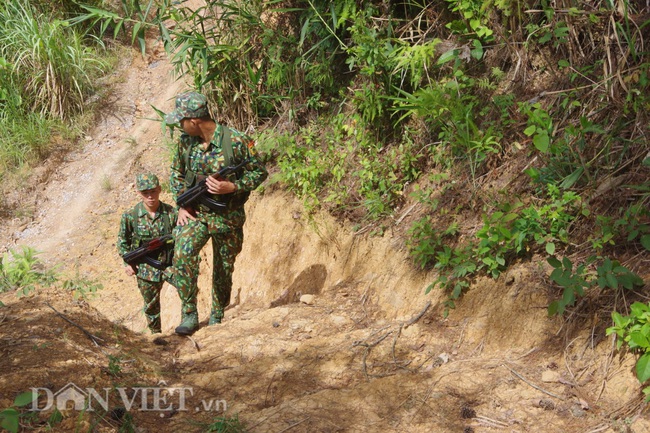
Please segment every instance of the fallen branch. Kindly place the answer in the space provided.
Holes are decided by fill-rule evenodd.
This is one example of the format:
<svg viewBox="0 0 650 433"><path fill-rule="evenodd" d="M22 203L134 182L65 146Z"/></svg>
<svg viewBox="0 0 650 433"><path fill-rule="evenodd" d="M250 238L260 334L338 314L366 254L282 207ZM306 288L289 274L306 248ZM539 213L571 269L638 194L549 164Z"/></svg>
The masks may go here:
<svg viewBox="0 0 650 433"><path fill-rule="evenodd" d="M355 347L361 346L365 348L362 361L364 375L368 381L370 377L367 370L367 358L373 348L379 344L389 336L394 333L391 351L393 360L393 364L411 371L405 367L410 364L411 361L405 362L397 362L395 350L397 341L401 335L401 331L409 326L414 324L423 317L431 305L431 301L428 301L422 310L418 314L407 321L408 322L399 323L396 329L391 329L374 341L369 343L366 341L380 332L392 326L390 325L385 326L369 335L365 341L357 341L353 342L352 346Z"/></svg>
<svg viewBox="0 0 650 433"><path fill-rule="evenodd" d="M59 312L47 302L45 302L48 307L50 308L58 315L63 319L79 329L97 346L101 345L97 342L100 341L104 341L104 340L94 335L85 329L81 326L69 319L61 313Z"/></svg>
<svg viewBox="0 0 650 433"><path fill-rule="evenodd" d="M397 226L403 221L406 216L419 204L421 203L417 202L416 203L409 207L395 223L394 225Z"/></svg>
<svg viewBox="0 0 650 433"><path fill-rule="evenodd" d="M291 425L284 429L277 433L283 433L302 423L310 418L311 417L308 417L301 420Z"/></svg>
<svg viewBox="0 0 650 433"><path fill-rule="evenodd" d="M532 387L548 395L556 398L562 401L566 400L564 398L553 393L545 390L542 388L532 383L526 379L521 375L506 365L502 365L509 370L516 376L523 381Z"/></svg>
<svg viewBox="0 0 650 433"><path fill-rule="evenodd" d="M191 336L187 335L186 337L192 342L194 346L198 353L199 351L200 353L200 346L198 344Z"/></svg>
<svg viewBox="0 0 650 433"><path fill-rule="evenodd" d="M611 426L607 424L604 424L594 429L589 431L588 433L597 433L605 431L609 429L610 429Z"/></svg>
<svg viewBox="0 0 650 433"><path fill-rule="evenodd" d="M421 312L416 316L412 318L407 322L404 324L404 328L406 328L412 325L422 318L423 316L431 305L431 301L428 301L427 303Z"/></svg>
<svg viewBox="0 0 650 433"><path fill-rule="evenodd" d="M479 415L475 417L479 424L497 428L507 428L509 425L506 423L483 416Z"/></svg>
<svg viewBox="0 0 650 433"><path fill-rule="evenodd" d="M381 337L372 343L367 343L357 342L353 345L359 346L363 346L366 348L364 352L362 363L363 363L363 369L365 377L369 382L369 375L367 371L367 358L372 348L376 346L390 335L394 331L389 331Z"/></svg>

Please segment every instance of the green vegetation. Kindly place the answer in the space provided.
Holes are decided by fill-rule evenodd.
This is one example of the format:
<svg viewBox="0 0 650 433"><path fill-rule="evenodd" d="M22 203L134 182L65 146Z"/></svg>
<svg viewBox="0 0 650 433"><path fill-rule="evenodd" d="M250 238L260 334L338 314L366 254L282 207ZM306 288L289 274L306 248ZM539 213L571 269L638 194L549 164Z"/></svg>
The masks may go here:
<svg viewBox="0 0 650 433"><path fill-rule="evenodd" d="M68 34L70 47L80 46L74 41L118 37L145 53L148 33L161 38L178 73L191 75L195 88L207 94L218 108L216 118L242 130L258 128L260 150L275 172L273 179L303 199L307 210L322 209L380 235L388 229L402 230L416 267L437 272L427 290L444 289L447 315L479 275L497 279L514 263L533 259L546 268L550 316L580 309L580 301L605 304L601 311L613 311L623 292L628 303L637 298L645 259L650 249L650 118L650 62L645 39L649 24L639 2L554 4L543 0L533 8L522 2L450 0L444 2L277 1L208 0L198 11L171 0L123 0L111 11L92 1L67 21L47 20L42 33ZM32 112L47 114L42 122L56 121L82 109L86 78L99 64L89 57L75 81L45 81L49 97L27 91L36 87L22 78L43 73L14 74L21 61L3 52L0 67L1 103L19 114L7 118L21 122ZM36 150L22 150L7 159L18 165ZM0 8L6 16L22 7L15 0ZM42 66L59 56L33 57ZM55 100L57 109L34 105ZM66 110L59 110L61 98L65 94ZM16 97L14 86L28 92Z"/></svg>
<svg viewBox="0 0 650 433"><path fill-rule="evenodd" d="M616 333L617 339L617 349L621 349L624 344L628 346L631 351L639 353L640 356L636 364L636 373L639 381L642 385L650 380L650 305L639 302L635 302L630 307L630 316L624 316L614 311L611 316L615 325L607 329L607 335ZM645 387L643 391L646 396L646 401L650 401L650 385Z"/></svg>
<svg viewBox="0 0 650 433"><path fill-rule="evenodd" d="M57 272L56 268L48 269L38 257L40 253L31 247L23 246L19 250L11 249L3 255L0 264L0 292L15 291L18 296L25 296L29 294L40 286L53 285L61 281L63 289L71 293L74 299L81 299L88 300L95 296L103 287L101 283L83 276L78 273L72 278L68 279L64 278Z"/></svg>
<svg viewBox="0 0 650 433"><path fill-rule="evenodd" d="M33 248L23 246L20 251L12 250L4 254L0 263L0 292L15 291L20 295L26 295L36 288L36 285L53 283L57 278L53 270L44 270L44 266L37 256L39 253Z"/></svg>
<svg viewBox="0 0 650 433"><path fill-rule="evenodd" d="M62 18L69 13L78 9L73 2L58 2L57 7L37 1L8 0L0 3L0 128L4 132L0 138L0 180L5 188L25 180L7 181L16 177L21 178L29 174L20 168L29 167L56 150L69 147L80 131L80 123L87 108L88 97L96 92L97 79L107 67L107 62L100 57L97 48L103 48L99 40L86 38Z"/></svg>
<svg viewBox="0 0 650 433"><path fill-rule="evenodd" d="M206 433L245 433L246 430L239 420L237 415L229 418L225 417L219 417L215 418L213 422L205 426L202 431Z"/></svg>
<svg viewBox="0 0 650 433"><path fill-rule="evenodd" d="M67 291L71 292L74 299L92 300L104 286L95 280L84 277L77 272L75 278L68 280L63 280L62 284L62 288Z"/></svg>
<svg viewBox="0 0 650 433"><path fill-rule="evenodd" d="M12 433L17 433L19 430L19 421L22 415L20 411L19 411L21 407L31 404L35 397L34 393L32 391L28 391L21 394L16 397L12 406L0 411L0 427Z"/></svg>

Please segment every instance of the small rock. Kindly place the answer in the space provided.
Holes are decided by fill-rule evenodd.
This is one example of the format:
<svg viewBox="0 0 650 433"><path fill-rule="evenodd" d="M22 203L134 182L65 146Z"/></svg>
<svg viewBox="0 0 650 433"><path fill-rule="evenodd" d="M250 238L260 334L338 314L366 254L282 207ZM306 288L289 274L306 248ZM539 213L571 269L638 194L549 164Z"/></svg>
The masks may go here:
<svg viewBox="0 0 650 433"><path fill-rule="evenodd" d="M558 372L549 370L547 370L542 373L541 381L546 383L557 382L559 382L560 378L560 376Z"/></svg>
<svg viewBox="0 0 650 433"><path fill-rule="evenodd" d="M541 399L538 404L539 407L545 410L553 410L555 409L555 405L552 400L546 399Z"/></svg>
<svg viewBox="0 0 650 433"><path fill-rule="evenodd" d="M580 418L586 416L586 411L581 408L582 407L577 406L573 406L570 410L571 414L575 417Z"/></svg>
<svg viewBox="0 0 650 433"><path fill-rule="evenodd" d="M305 294L300 297L300 302L309 305L313 305L314 301L314 296L310 294Z"/></svg>
<svg viewBox="0 0 650 433"><path fill-rule="evenodd" d="M278 322L273 322L272 325L275 329L276 328L280 326L280 323Z"/></svg>

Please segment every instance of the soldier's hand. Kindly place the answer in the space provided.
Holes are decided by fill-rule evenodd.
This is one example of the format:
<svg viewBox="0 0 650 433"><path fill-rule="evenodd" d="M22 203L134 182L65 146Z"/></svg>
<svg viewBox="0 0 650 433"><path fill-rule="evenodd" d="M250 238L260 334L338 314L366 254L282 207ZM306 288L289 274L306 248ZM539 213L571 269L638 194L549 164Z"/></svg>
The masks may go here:
<svg viewBox="0 0 650 433"><path fill-rule="evenodd" d="M234 183L227 180L216 179L212 176L208 176L206 179L206 184L208 192L212 194L226 194L234 192L237 189Z"/></svg>
<svg viewBox="0 0 650 433"><path fill-rule="evenodd" d="M193 213L189 210L184 208L180 208L178 214L177 225L182 226L186 225L190 220L196 220L196 218Z"/></svg>
<svg viewBox="0 0 650 433"><path fill-rule="evenodd" d="M137 273L133 265L126 265L124 269L126 274L129 276L133 276Z"/></svg>

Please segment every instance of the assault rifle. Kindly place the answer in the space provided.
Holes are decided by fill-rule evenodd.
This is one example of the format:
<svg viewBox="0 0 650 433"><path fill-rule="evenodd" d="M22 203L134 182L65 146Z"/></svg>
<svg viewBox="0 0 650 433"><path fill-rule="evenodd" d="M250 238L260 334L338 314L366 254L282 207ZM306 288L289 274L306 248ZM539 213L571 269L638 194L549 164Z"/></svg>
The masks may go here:
<svg viewBox="0 0 650 433"><path fill-rule="evenodd" d="M161 237L155 238L138 248L123 255L123 260L130 265L136 266L141 263L146 263L157 269L164 270L169 265L153 258L153 253L172 243L173 239L173 235L165 235Z"/></svg>
<svg viewBox="0 0 650 433"><path fill-rule="evenodd" d="M207 191L206 181L207 177L203 177L196 185L188 189L178 197L176 201L177 205L183 208L190 208L197 204L201 203L213 210L217 210L227 208L228 204L227 202L220 201L210 196ZM236 172L251 161L247 159L236 165L224 167L216 173L211 175L209 175L216 179L222 177L222 178Z"/></svg>

